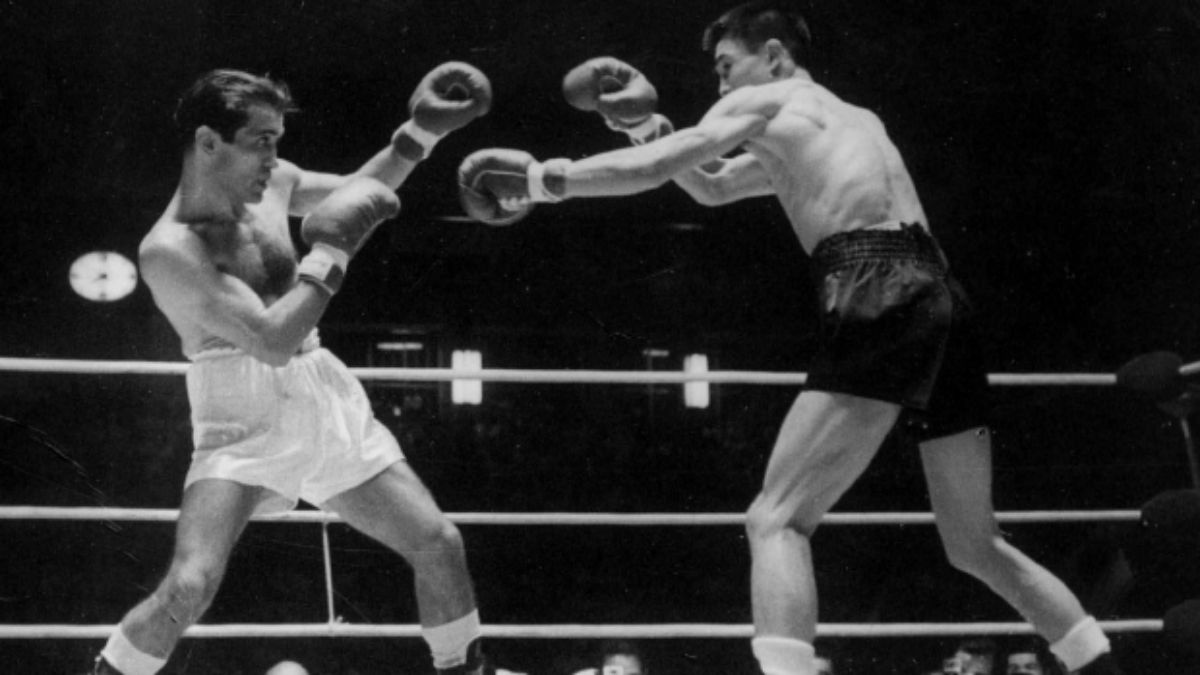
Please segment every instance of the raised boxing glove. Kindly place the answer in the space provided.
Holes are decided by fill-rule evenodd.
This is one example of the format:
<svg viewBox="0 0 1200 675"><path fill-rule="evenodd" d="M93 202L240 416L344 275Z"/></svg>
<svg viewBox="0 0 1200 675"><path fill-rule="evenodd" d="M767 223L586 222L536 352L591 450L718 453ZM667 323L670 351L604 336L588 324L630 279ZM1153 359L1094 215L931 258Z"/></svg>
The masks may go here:
<svg viewBox="0 0 1200 675"><path fill-rule="evenodd" d="M598 112L612 129L626 133L635 144L642 144L670 132L672 128L666 118L656 114L657 94L652 84L636 68L614 57L604 56L588 60L568 72L563 81L563 92L568 103L580 110Z"/></svg>
<svg viewBox="0 0 1200 675"><path fill-rule="evenodd" d="M436 143L445 135L463 127L490 110L492 99L491 83L484 73L470 64L455 61L441 64L426 75L413 91L409 103L410 119L402 125L393 136L393 144L403 156L416 160L427 157Z"/></svg>
<svg viewBox="0 0 1200 675"><path fill-rule="evenodd" d="M374 178L358 176L332 192L303 219L300 230L302 238L312 249L300 262L298 269L299 278L314 284L331 294L339 291L349 261L380 223L396 215L400 208L399 199L389 187Z"/></svg>

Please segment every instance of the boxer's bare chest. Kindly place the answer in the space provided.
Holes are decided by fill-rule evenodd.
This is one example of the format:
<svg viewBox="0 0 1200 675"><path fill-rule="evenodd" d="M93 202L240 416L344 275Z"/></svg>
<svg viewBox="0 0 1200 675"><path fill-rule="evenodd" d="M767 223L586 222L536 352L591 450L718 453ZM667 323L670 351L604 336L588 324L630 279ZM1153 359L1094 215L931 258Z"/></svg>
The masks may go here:
<svg viewBox="0 0 1200 675"><path fill-rule="evenodd" d="M267 219L253 215L236 223L209 223L195 226L195 230L207 246L212 261L219 270L242 280L266 300L272 300L287 292L294 282L296 266L295 251L287 228L286 219Z"/></svg>

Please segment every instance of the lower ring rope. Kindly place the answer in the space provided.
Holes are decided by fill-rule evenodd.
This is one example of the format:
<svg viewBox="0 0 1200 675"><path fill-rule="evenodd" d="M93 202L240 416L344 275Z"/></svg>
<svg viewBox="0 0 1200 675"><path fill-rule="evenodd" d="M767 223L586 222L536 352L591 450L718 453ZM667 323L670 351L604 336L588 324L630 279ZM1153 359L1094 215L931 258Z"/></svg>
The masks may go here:
<svg viewBox="0 0 1200 675"><path fill-rule="evenodd" d="M627 638L752 638L752 624L616 624L484 625L484 636L493 638L592 639ZM489 525L637 525L743 525L744 514L452 513L447 515L458 524ZM328 622L319 624L232 624L192 626L185 635L192 638L421 637L420 625L359 625L345 623L335 616L330 596ZM819 624L818 637L859 638L1031 634L1035 632L1030 624L1015 622L963 623ZM0 520L112 521L174 523L179 512L175 509L137 509L106 507L66 507L0 506ZM111 634L113 625L32 624L28 625L0 625L0 639L101 639ZM1132 510L1099 511L1028 511L996 513L998 522L1040 523L1137 521L1141 512ZM933 513L828 513L821 523L847 525L923 525L935 523ZM252 518L257 522L322 524L327 594L332 592L327 524L341 521L336 515L319 511L295 511ZM1132 619L1099 622L1108 633L1161 632L1162 619Z"/></svg>
<svg viewBox="0 0 1200 675"><path fill-rule="evenodd" d="M450 519L459 525L624 526L692 526L743 525L746 515L739 513L688 514L684 513L526 513L462 512L447 514ZM153 522L174 523L178 515L178 509L145 509L102 507L72 507L0 506L0 520L47 520ZM1139 510L1057 511L1026 511L996 512L996 520L1001 523L1135 522L1141 518ZM936 523L934 514L927 512L884 512L880 513L827 513L820 523L827 525L927 525ZM279 514L253 516L252 520L258 522L295 523L318 523L341 522L339 516L321 511L293 511Z"/></svg>
<svg viewBox="0 0 1200 675"><path fill-rule="evenodd" d="M708 639L729 638L746 639L753 636L753 626L749 624L676 623L672 624L488 624L481 628L486 638L508 639ZM331 624L238 624L194 625L184 633L188 638L238 638L255 637L278 638L330 637L382 638L421 638L421 627L416 624L351 624L338 622ZM933 623L898 623L867 624L819 624L817 637L836 638L882 638L1036 634L1031 625L1021 622ZM35 625L0 625L0 639L101 639L111 635L115 625L83 625L39 624ZM1162 631L1163 621L1155 619L1098 621L1107 633L1141 633Z"/></svg>

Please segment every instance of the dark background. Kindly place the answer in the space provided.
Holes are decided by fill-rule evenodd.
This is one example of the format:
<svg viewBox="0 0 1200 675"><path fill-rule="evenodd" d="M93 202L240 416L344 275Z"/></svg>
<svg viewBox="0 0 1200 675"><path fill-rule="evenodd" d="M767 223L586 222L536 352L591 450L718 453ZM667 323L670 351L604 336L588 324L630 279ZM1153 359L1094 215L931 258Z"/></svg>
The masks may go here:
<svg viewBox="0 0 1200 675"><path fill-rule="evenodd" d="M579 157L624 145L623 138L561 100L561 75L588 57L609 54L631 62L657 84L661 110L680 127L695 122L716 98L716 81L698 36L727 2L650 0L138 2L102 1L0 3L0 233L0 356L178 361L179 345L142 287L118 303L90 303L71 292L66 270L86 250L114 250L134 259L138 241L171 197L180 168L169 119L177 93L199 73L218 66L268 72L290 84L303 111L289 119L281 155L311 169L350 172L387 141L420 77L443 60L467 60L488 73L496 93L492 113L443 141L400 190L404 211L369 243L321 325L325 343L351 365L447 366L453 348L481 348L486 368L678 369L684 353L704 350L714 369L803 371L815 331L806 262L777 204L768 198L707 210L670 185L641 196L541 206L519 226L495 229L462 221L453 176L461 157L483 146L519 147L545 157ZM1194 266L1200 190L1200 3L1158 0L954 2L855 0L804 4L815 37L813 75L848 100L878 111L907 161L937 235L979 305L995 372L1111 372L1136 354L1163 349L1198 358L1200 303ZM684 411L677 387L495 385L479 408L452 407L445 385L371 386L379 414L393 430L447 511L739 511L750 501L793 387L721 386L707 411ZM672 529L468 527L465 531L487 623L749 621L746 548L738 528ZM181 378L32 375L0 374L0 487L7 503L175 507L191 447ZM1111 389L1047 387L996 390L997 508L1137 508L1158 492L1190 485L1177 427L1152 406ZM2 522L0 620L5 623L112 623L156 581L169 557L170 526ZM1011 610L943 562L932 528L826 528L817 536L823 622L1017 620ZM1196 589L1161 576L1127 581L1120 560L1147 543L1131 525L1009 527L1013 540L1067 579L1101 618L1153 617ZM247 534L208 622L323 621L319 539L313 527L256 525ZM286 654L304 658L317 673L426 672L420 643L375 640L190 640L167 672L258 672ZM340 614L359 623L415 621L405 570L369 543L334 527ZM901 439L890 439L871 472L838 510L927 509L914 453ZM848 673L914 673L937 664L952 640L830 641ZM662 672L752 672L743 641L667 641L652 644ZM563 641L492 641L500 664L537 673L566 673L586 645ZM74 672L99 643L0 643L0 656L32 673ZM1152 672L1167 657L1155 635L1118 637L1120 651ZM373 346L398 336L427 346L401 363ZM650 364L644 349L669 352Z"/></svg>

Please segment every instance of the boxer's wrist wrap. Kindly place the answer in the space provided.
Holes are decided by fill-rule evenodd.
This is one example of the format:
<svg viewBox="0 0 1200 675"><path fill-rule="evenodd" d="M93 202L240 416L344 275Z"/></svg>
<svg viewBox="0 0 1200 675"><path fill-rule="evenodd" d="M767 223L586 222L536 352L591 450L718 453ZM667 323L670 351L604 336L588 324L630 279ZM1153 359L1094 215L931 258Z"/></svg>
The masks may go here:
<svg viewBox="0 0 1200 675"><path fill-rule="evenodd" d="M401 156L414 161L419 161L428 157L441 136L422 128L410 119L401 125L392 136L392 145Z"/></svg>
<svg viewBox="0 0 1200 675"><path fill-rule="evenodd" d="M307 281L319 287L331 295L335 294L340 288L344 279L350 256L344 251L324 243L315 243L309 253L300 261L298 268L298 275L301 280Z"/></svg>
<svg viewBox="0 0 1200 675"><path fill-rule="evenodd" d="M563 200L566 192L565 175L566 167L570 160L563 158L555 158L542 163L535 162L528 167L527 174L527 181L530 200L536 203L555 203Z"/></svg>

